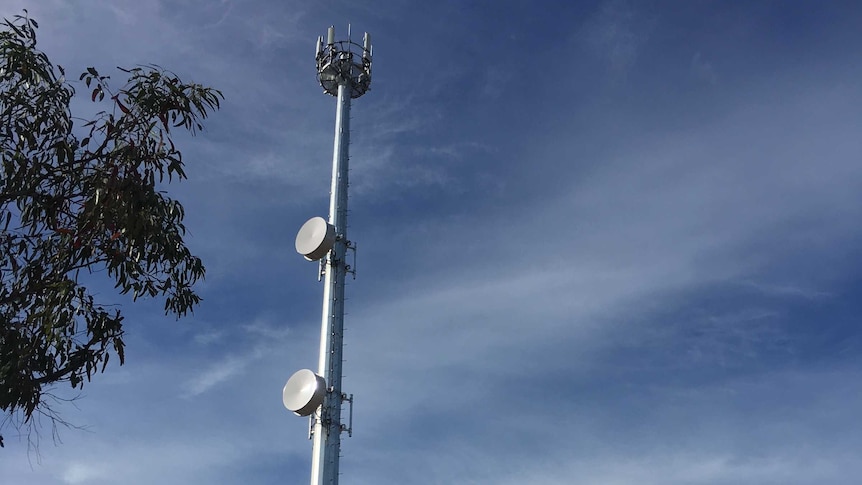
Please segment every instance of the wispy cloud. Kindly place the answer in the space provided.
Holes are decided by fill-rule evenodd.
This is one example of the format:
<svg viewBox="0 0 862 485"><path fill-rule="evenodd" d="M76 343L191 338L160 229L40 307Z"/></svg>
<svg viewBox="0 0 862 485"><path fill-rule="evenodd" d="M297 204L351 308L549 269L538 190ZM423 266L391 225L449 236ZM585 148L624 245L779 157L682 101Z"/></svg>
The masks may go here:
<svg viewBox="0 0 862 485"><path fill-rule="evenodd" d="M62 477L64 482L71 485L75 485L83 483L91 483L108 478L104 466L93 463L71 463L66 469Z"/></svg>
<svg viewBox="0 0 862 485"><path fill-rule="evenodd" d="M642 46L648 41L654 27L655 21L653 16L640 10L637 4L624 0L606 0L601 5L597 13L587 20L581 34L583 42L598 56L603 59L613 71L619 74L623 74L635 64Z"/></svg>
<svg viewBox="0 0 862 485"><path fill-rule="evenodd" d="M356 395L354 437L344 440L342 468L354 483L488 483L805 484L842 483L861 470L851 452L862 444L853 416L860 403L855 295L856 254L862 237L862 142L857 132L860 95L852 62L742 68L746 56L693 43L686 11L660 19L675 31L672 41L655 30L660 12L641 3L614 1L503 20L516 29L521 49L536 59L505 58L520 90L482 105L481 74L499 69L500 58L485 56L485 33L501 31L500 20L462 5L392 3L392 9L353 8L381 43L375 90L354 104L351 217L360 248L357 280L347 287L345 391ZM317 364L320 293L315 267L293 254L294 226L327 206L334 104L315 84L309 41L334 20L312 10L286 15L293 6L263 2L136 5L97 8L112 42L146 39L127 48L136 55L161 52L184 68L224 88L229 101L204 136L187 146L193 179L180 187L195 245L206 258L205 307L193 321L170 326L141 319L129 325L130 355L125 368L93 383L72 420L94 425L86 436L73 434L34 471L1 454L2 478L15 483L131 483L307 483L309 459L306 422L283 410L278 393L291 372ZM561 23L583 26L572 35L592 55L571 60L545 37ZM59 1L60 28L45 36L56 46L79 29L81 10ZM744 42L775 47L778 33L754 28ZM583 68L595 60L612 75L634 82L607 83L607 76ZM124 26L122 15L138 15L139 25ZM721 48L725 39L698 31ZM560 80L572 80L571 90L561 95ZM86 31L81 46L99 37ZM272 32L279 21L295 27Z"/></svg>
<svg viewBox="0 0 862 485"><path fill-rule="evenodd" d="M693 76L700 81L713 85L718 82L718 77L712 64L703 58L702 53L698 52L692 57L691 64L691 71Z"/></svg>
<svg viewBox="0 0 862 485"><path fill-rule="evenodd" d="M781 284L777 285L764 282L752 281L742 281L740 284L754 289L766 295L788 298L801 298L807 300L815 300L833 297L831 293L824 291L817 290L805 287L796 286L792 284Z"/></svg>
<svg viewBox="0 0 862 485"><path fill-rule="evenodd" d="M205 346L217 342L221 340L225 337L225 332L221 330L207 330L202 332L195 335L193 339L197 344Z"/></svg>
<svg viewBox="0 0 862 485"><path fill-rule="evenodd" d="M207 391L215 386L228 380L229 379L238 375L247 367L251 359L245 358L229 358L212 366L208 369L188 382L186 386L187 390L184 395L187 397L195 397Z"/></svg>
<svg viewBox="0 0 862 485"><path fill-rule="evenodd" d="M276 326L264 319L259 318L250 323L240 327L242 332L233 332L229 337L233 344L233 351L227 356L214 363L208 365L206 369L190 378L184 385L182 395L186 398L194 398L245 374L250 367L260 360L271 356L279 350L285 348L285 343L295 336L295 331L289 327L284 325ZM196 335L195 341L203 340L207 343L217 340L223 340L227 331L223 329Z"/></svg>

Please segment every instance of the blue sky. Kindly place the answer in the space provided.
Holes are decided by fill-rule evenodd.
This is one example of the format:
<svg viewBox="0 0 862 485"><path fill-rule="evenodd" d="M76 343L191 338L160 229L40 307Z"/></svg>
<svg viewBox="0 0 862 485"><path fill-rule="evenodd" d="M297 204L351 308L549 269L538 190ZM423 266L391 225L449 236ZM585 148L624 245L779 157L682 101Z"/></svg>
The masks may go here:
<svg viewBox="0 0 862 485"><path fill-rule="evenodd" d="M358 277L347 286L345 391L356 394L354 437L343 440L342 484L850 484L862 476L860 409L862 405L862 225L862 57L862 7L853 2L578 2L450 1L308 2L282 1L0 0L3 17L27 8L40 23L40 47L68 71L156 63L225 92L225 103L198 138L181 140L190 180L169 189L186 207L191 246L208 266L202 305L193 317L177 322L161 316L159 301L132 304L104 290L103 298L121 301L127 316L127 361L86 386L79 402L62 408L63 417L87 430L61 430L62 445L55 446L45 428L38 459L9 431L0 458L0 481L5 484L307 484L312 453L305 420L286 412L279 399L284 381L297 369L316 366L322 288L313 265L294 253L293 238L304 220L327 212L335 102L316 85L312 46L329 25L372 33L375 57L372 90L352 105L350 235L359 244ZM92 110L81 95L75 110Z"/></svg>

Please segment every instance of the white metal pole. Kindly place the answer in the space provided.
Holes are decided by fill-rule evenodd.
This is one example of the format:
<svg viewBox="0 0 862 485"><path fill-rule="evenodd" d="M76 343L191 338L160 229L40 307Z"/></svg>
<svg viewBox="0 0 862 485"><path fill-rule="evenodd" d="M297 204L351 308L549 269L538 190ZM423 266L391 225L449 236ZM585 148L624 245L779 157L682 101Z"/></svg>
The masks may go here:
<svg viewBox="0 0 862 485"><path fill-rule="evenodd" d="M346 261L347 241L347 215L349 123L350 118L351 86L346 83L339 83L338 89L329 218L329 223L336 228L336 241L326 260L319 365L319 374L325 378L328 388L318 416L314 416L311 485L337 485L339 473L342 392L341 388L344 302L344 287L347 269Z"/></svg>

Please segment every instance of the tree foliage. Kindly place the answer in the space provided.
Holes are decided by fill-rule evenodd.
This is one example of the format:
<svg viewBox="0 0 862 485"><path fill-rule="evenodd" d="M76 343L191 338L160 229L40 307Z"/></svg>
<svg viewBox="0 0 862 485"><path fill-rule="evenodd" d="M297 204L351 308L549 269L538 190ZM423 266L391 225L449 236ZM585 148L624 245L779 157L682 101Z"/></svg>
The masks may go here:
<svg viewBox="0 0 862 485"><path fill-rule="evenodd" d="M104 371L112 355L121 365L124 359L123 316L119 310L98 302L84 284L85 275L101 271L120 293L139 297L163 297L165 312L179 317L187 314L201 301L191 286L205 275L201 260L191 254L184 242L183 207L160 189L164 182L186 178L182 156L172 140L172 130L198 131L207 115L218 108L222 94L215 89L181 81L175 74L155 66L120 69L129 76L124 86L112 92L107 78L90 66L75 83L86 90L87 99L105 108L88 121L73 117L69 108L75 92L62 67L52 65L47 56L36 48L37 22L24 15L4 22L0 29L0 407L6 416L3 423L30 424L36 415L57 419L48 399L51 386L63 382L78 390L97 373Z"/></svg>

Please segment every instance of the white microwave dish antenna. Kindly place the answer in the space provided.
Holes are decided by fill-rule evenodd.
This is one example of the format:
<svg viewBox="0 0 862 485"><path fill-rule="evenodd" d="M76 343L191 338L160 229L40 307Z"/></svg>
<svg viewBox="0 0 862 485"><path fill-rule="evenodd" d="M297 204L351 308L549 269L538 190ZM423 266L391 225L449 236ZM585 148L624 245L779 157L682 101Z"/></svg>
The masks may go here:
<svg viewBox="0 0 862 485"><path fill-rule="evenodd" d="M286 408L297 415L303 417L311 415L323 402L326 389L325 380L320 376L308 369L303 369L294 373L288 380L283 389L283 403Z"/></svg>
<svg viewBox="0 0 862 485"><path fill-rule="evenodd" d="M313 217L303 224L297 234L295 242L296 251L301 254L309 261L317 261L324 257L334 245L336 238L336 228L321 217Z"/></svg>

